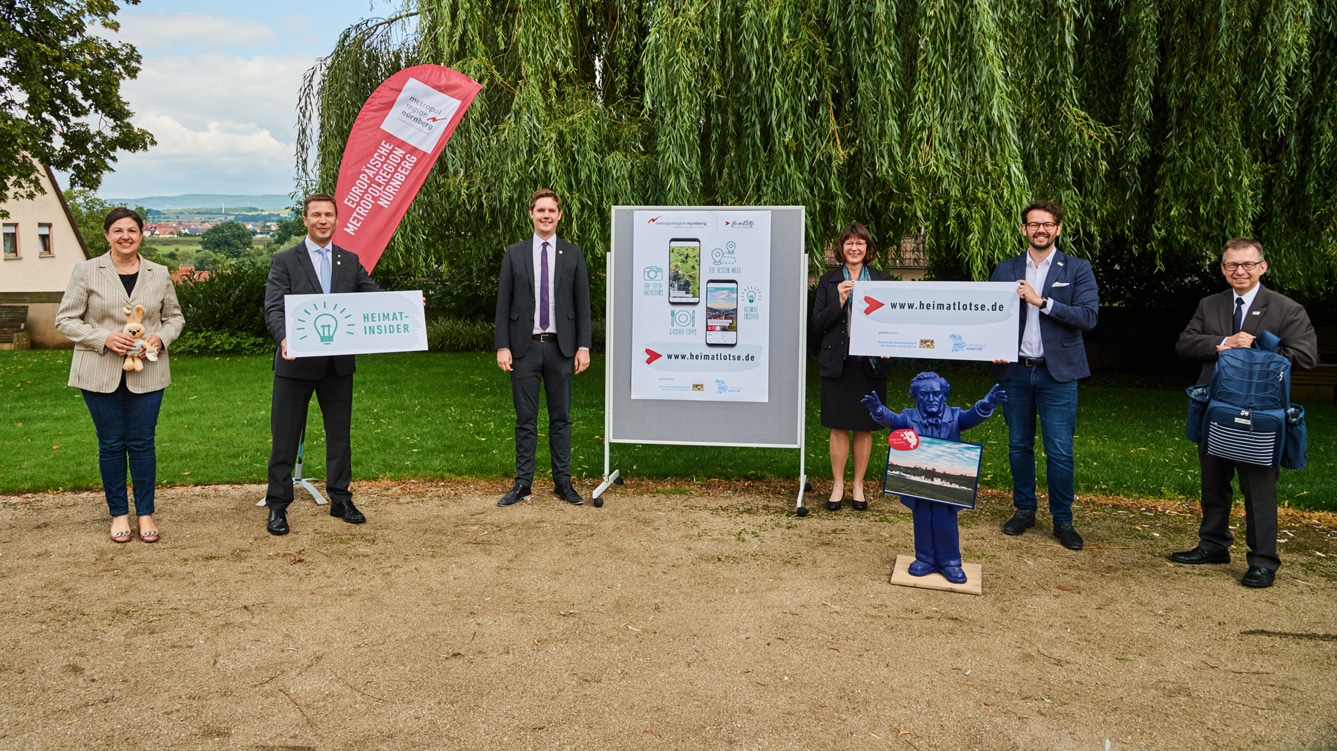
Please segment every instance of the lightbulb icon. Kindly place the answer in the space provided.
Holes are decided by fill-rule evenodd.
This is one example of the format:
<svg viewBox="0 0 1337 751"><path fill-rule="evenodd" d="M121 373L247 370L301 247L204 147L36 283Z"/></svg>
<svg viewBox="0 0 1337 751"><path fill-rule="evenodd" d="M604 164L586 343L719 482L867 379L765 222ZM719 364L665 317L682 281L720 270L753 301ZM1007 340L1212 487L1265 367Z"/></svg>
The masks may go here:
<svg viewBox="0 0 1337 751"><path fill-rule="evenodd" d="M313 324L320 341L323 344L332 344L339 325L338 319L334 316L328 313L323 313L315 318Z"/></svg>

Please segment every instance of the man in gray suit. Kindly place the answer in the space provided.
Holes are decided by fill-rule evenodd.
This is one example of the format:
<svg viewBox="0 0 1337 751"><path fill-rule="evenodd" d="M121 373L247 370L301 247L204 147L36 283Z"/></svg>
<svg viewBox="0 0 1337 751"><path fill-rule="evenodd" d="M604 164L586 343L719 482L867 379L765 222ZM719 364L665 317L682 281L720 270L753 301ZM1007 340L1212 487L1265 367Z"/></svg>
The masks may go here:
<svg viewBox="0 0 1337 751"><path fill-rule="evenodd" d="M572 377L589 367L591 340L591 315L587 266L580 247L556 237L556 226L562 215L560 198L551 190L540 189L531 195L529 213L534 229L533 236L506 248L499 277L495 326L495 343L498 367L510 373L515 411L516 477L512 487L499 501L498 506L508 506L529 498L536 466L537 428L540 383L546 393L549 422L549 443L555 495L571 505L583 504L570 479L571 423L570 414Z"/></svg>
<svg viewBox="0 0 1337 751"><path fill-rule="evenodd" d="M273 362L274 382L271 408L272 449L269 463L266 502L269 509L267 531L279 536L290 532L285 511L293 499L293 470L311 396L315 392L321 407L326 435L326 488L330 498L330 514L353 524L365 523L365 516L354 506L349 486L351 479L351 453L350 438L355 356L307 357L299 359L289 355L287 347L284 299L286 295L345 293L380 291L355 254L331 244L338 220L335 198L324 193L305 198L303 220L308 232L303 241L272 256L265 297L265 324L278 345Z"/></svg>
<svg viewBox="0 0 1337 751"><path fill-rule="evenodd" d="M1255 338L1267 330L1281 339L1276 351L1291 361L1293 368L1308 369L1318 364L1317 335L1303 306L1262 286L1259 281L1268 268L1261 243L1251 238L1236 238L1226 243L1220 268L1231 289L1203 298L1189 324L1176 341L1176 352L1181 356L1204 361L1198 383L1210 383L1219 353L1225 349L1253 346ZM1228 525L1233 498L1232 478L1237 474L1244 499L1249 568L1240 583L1257 589L1272 586L1280 562L1277 552L1277 521L1276 490L1279 468L1237 462L1207 454L1205 440L1199 444L1202 520L1196 548L1171 554L1171 560L1186 564L1229 563L1233 536Z"/></svg>

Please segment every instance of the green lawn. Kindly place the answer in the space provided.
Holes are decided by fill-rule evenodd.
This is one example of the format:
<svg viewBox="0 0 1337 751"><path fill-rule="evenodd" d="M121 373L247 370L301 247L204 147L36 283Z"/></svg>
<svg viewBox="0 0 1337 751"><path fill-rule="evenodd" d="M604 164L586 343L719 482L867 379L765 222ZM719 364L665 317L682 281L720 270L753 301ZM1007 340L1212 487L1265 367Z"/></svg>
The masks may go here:
<svg viewBox="0 0 1337 751"><path fill-rule="evenodd" d="M512 414L508 379L496 368L493 353L417 353L360 357L353 434L355 478L506 479L513 471ZM159 481L164 484L263 483L269 448L268 423L271 375L268 357L174 358L173 385L167 392L158 431ZM1196 498L1198 489L1196 447L1183 438L1185 399L1182 389L1127 386L1096 377L1081 384L1076 450L1078 494L1105 494L1141 498ZM0 406L0 493L97 487L96 439L79 391L66 387L69 351L0 352L0 377L8 392ZM790 450L614 444L612 462L626 478L796 479L799 452ZM1307 406L1310 465L1301 472L1282 471L1279 496L1300 508L1337 510L1337 473L1327 460L1337 443L1337 406ZM603 359L596 355L591 370L575 378L573 473L588 480L598 479L603 470ZM984 485L1009 488L1005 427L1000 415L964 436L985 445ZM823 494L830 471L826 456L827 432L819 425L816 367L809 367L807 471ZM985 393L991 382L982 371L968 365L945 374L953 383L952 405L967 406ZM309 474L323 476L323 441L318 408L313 400L307 451ZM919 367L902 365L893 372L891 406L899 410L910 403L903 386ZM547 471L546 440L540 437L540 478Z"/></svg>

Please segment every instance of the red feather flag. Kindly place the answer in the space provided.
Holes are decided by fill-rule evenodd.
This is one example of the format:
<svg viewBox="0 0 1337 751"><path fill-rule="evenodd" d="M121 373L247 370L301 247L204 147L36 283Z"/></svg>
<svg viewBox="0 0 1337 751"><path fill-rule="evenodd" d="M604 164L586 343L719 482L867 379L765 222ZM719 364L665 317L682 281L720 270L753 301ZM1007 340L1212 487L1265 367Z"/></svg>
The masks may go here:
<svg viewBox="0 0 1337 751"><path fill-rule="evenodd" d="M434 164L482 85L451 68L437 65L419 65L401 70L382 83L371 95L355 121L342 157L335 197L341 222L334 236L334 245L355 252L368 271L374 268Z"/></svg>

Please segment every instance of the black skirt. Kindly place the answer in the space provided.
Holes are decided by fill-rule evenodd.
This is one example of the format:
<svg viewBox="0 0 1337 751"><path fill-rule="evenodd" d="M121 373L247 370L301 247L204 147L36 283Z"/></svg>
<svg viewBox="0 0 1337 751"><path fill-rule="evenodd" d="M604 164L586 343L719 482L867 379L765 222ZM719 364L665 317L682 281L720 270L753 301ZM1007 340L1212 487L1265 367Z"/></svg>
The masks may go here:
<svg viewBox="0 0 1337 751"><path fill-rule="evenodd" d="M847 356L844 361L841 377L821 379L821 422L824 427L835 430L850 430L864 432L872 432L885 429L870 417L867 408L859 401L868 394L876 392L885 405L886 401L887 378L871 379L866 373L862 356Z"/></svg>

